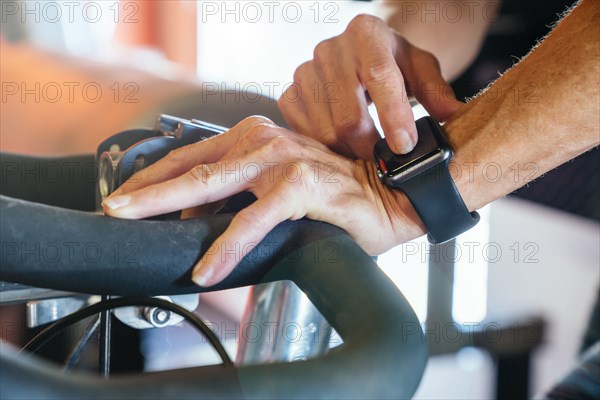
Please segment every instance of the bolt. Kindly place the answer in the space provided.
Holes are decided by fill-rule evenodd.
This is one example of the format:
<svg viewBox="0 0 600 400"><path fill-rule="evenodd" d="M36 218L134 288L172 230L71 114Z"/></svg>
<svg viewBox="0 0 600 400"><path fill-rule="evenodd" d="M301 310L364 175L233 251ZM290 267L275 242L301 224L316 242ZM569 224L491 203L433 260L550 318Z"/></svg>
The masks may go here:
<svg viewBox="0 0 600 400"><path fill-rule="evenodd" d="M144 319L155 327L164 327L168 325L171 318L171 311L155 307L144 307L143 312Z"/></svg>

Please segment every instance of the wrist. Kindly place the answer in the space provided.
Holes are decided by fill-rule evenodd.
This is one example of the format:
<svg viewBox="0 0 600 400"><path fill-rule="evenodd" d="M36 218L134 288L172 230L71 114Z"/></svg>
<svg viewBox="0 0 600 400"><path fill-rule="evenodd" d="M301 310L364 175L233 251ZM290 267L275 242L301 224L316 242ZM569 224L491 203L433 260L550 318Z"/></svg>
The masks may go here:
<svg viewBox="0 0 600 400"><path fill-rule="evenodd" d="M449 163L452 157L452 149L442 130L434 119L430 117L423 117L416 121L417 130L419 134L419 142L413 152L405 155L395 154L383 138L374 146L375 166L383 186L400 191L407 197L428 232L428 241L434 244L446 242L476 225L479 220L478 214L469 212L462 199L449 172Z"/></svg>
<svg viewBox="0 0 600 400"><path fill-rule="evenodd" d="M446 123L443 127L444 132L453 150L453 156L449 164L449 173L465 205L470 212L474 211L481 207L477 199L477 183L475 177L475 167L480 165L479 161L466 155L469 138L474 137L473 131L476 129L484 129L481 126L475 127L475 124L469 122L469 113L463 113L467 107L466 105Z"/></svg>
<svg viewBox="0 0 600 400"><path fill-rule="evenodd" d="M427 231L419 216L406 195L400 190L396 190L388 187L381 182L378 176L375 162L371 160L356 160L358 174L364 174L364 179L359 179L367 182L368 190L373 194L373 199L386 215L389 220L396 237L396 243L399 244L418 237L424 235Z"/></svg>

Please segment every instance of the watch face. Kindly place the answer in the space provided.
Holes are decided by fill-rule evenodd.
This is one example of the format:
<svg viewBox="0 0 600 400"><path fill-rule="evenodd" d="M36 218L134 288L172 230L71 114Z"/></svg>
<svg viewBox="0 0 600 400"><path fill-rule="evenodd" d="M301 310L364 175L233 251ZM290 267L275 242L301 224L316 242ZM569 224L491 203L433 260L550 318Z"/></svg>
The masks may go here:
<svg viewBox="0 0 600 400"><path fill-rule="evenodd" d="M447 159L452 155L452 151L450 147L447 143L437 123L429 117L425 117L416 121L418 134L418 140L417 144L413 150L407 154L399 155L392 152L384 139L380 140L375 147L375 154L378 170L381 178L391 185L397 185L421 173Z"/></svg>

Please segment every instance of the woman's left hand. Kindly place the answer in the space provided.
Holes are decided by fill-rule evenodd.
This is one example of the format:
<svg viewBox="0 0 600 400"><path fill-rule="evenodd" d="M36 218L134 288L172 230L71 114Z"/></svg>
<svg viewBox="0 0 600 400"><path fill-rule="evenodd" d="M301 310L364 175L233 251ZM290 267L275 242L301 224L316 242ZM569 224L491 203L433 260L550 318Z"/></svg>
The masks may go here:
<svg viewBox="0 0 600 400"><path fill-rule="evenodd" d="M256 245L278 224L286 220L295 220L305 217L334 224L346 230L363 249L371 254L378 254L424 233L423 226L409 201L401 192L388 189L379 182L373 162L349 159L332 152L324 145L312 139L276 126L268 119L260 117L249 117L225 133L201 142L177 149L151 166L137 173L103 202L104 213L119 218L138 219L217 202L247 190L258 198L255 202L235 215L230 225L205 254L192 271L193 280L200 286L212 286L226 277L242 258L241 249Z"/></svg>

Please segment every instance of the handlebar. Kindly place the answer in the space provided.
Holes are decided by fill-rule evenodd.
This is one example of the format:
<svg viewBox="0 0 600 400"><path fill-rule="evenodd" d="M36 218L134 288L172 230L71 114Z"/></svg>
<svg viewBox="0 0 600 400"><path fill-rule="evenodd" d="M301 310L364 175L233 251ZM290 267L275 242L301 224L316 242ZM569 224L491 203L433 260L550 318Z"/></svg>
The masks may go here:
<svg viewBox="0 0 600 400"><path fill-rule="evenodd" d="M135 295L166 295L218 290L280 280L292 280L304 292L344 340L343 344L321 357L303 361L226 368L222 366L208 366L140 375L117 377L106 380L81 373L63 375L56 367L34 357L24 358L4 344L0 345L0 398L128 398L197 398L201 396L213 398L408 398L415 392L425 367L427 356L426 343L417 318L409 304L397 288L362 249L343 230L324 223L306 220L282 223L244 257L232 274L221 283L210 288L199 288L191 282L191 268L233 218L227 214L189 220L143 221L120 220L92 213L56 207L43 192L34 195L24 188L20 193L35 202L0 195L0 232L2 245L0 280L66 291L124 296ZM20 162L18 156L10 156L11 162ZM3 172L5 158L1 155Z"/></svg>

